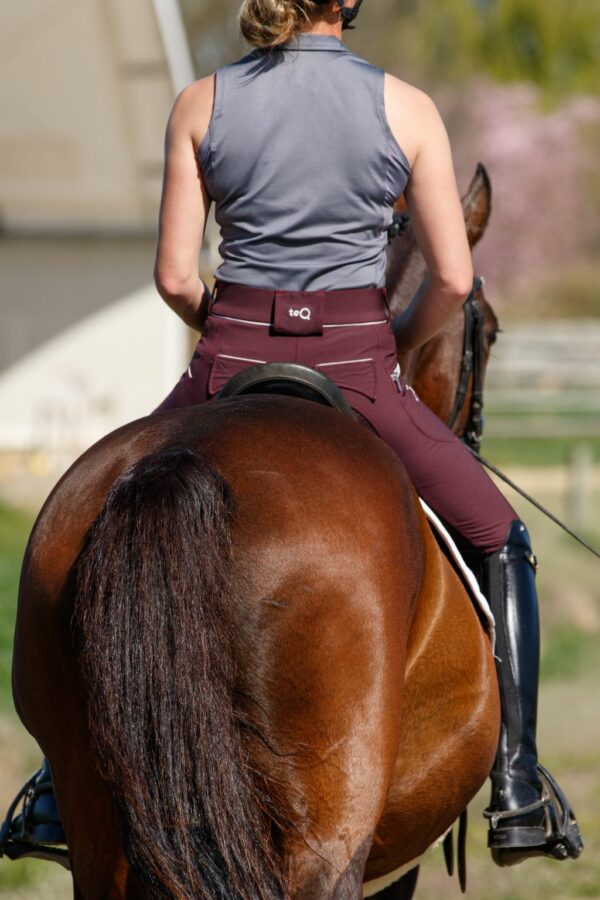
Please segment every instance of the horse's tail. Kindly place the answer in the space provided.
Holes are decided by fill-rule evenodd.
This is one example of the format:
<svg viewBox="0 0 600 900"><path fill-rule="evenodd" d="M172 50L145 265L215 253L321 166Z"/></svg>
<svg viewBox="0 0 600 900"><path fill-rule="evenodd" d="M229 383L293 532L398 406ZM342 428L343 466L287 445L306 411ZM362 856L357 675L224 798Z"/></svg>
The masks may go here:
<svg viewBox="0 0 600 900"><path fill-rule="evenodd" d="M102 775L110 786L121 814L126 856L150 897L186 900L272 900L285 896L272 843L270 822L248 769L233 700L234 665L231 639L229 577L231 561L232 492L218 471L191 449L174 448L149 455L118 478L87 537L77 568L77 596L74 625L88 710L93 751Z"/></svg>

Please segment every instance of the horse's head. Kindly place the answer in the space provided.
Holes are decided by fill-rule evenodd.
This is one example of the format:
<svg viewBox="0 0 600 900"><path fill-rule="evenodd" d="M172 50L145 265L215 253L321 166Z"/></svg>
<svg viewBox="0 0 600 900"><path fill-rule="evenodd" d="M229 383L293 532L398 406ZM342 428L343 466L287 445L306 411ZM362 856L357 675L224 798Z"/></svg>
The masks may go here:
<svg viewBox="0 0 600 900"><path fill-rule="evenodd" d="M415 351L399 357L404 377L415 389L424 402L444 421L451 424L455 433L462 436L468 423L473 379L468 382L465 402L452 423L457 393L460 387L465 337L465 314L460 310L437 336ZM427 272L425 261L418 247L409 219L408 224L390 243L387 283L392 318L407 307ZM475 175L462 201L468 237L471 248L480 240L486 230L491 210L491 183L483 165L478 163ZM491 348L495 341L499 330L498 320L480 285L474 295L483 314L482 373L485 372ZM397 212L403 212L402 202L397 208Z"/></svg>

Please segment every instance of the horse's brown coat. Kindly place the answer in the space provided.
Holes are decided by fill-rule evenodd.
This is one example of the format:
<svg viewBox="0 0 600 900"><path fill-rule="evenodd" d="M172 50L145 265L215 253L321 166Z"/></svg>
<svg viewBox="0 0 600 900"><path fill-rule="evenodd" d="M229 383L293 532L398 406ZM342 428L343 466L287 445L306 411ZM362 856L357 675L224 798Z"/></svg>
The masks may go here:
<svg viewBox="0 0 600 900"><path fill-rule="evenodd" d="M152 450L179 442L200 447L233 486L237 510L235 534L241 691L249 697L248 714L258 709L272 751L257 741L254 765L265 768L283 817L295 826L285 836L291 898L355 897L357 884L335 886L352 865L361 874L375 831L377 835L367 866L368 878L390 871L414 857L446 829L483 781L493 761L498 717L490 649L458 579L433 540L397 457L366 429L307 402L273 398L247 398L238 402L187 409L131 424L100 443L77 462L46 503L33 534L23 572L15 654L15 694L22 717L51 761L81 898L140 897L120 847L118 816L89 756L87 728L68 628L72 605L70 569L116 475Z"/></svg>
<svg viewBox="0 0 600 900"><path fill-rule="evenodd" d="M228 479L236 496L236 593L241 704L265 739L252 745L252 765L266 777L282 826L281 850L286 858L290 900L360 898L362 878L375 879L411 861L445 831L475 793L491 769L499 725L499 708L491 651L461 584L430 533L402 467L393 453L364 428L311 404L274 398L247 398L239 402L180 410L134 423L105 438L78 461L53 492L38 519L24 562L15 645L14 694L20 715L51 761L60 809L69 841L77 899L88 900L133 900L147 896L129 866L122 848L119 815L90 755L88 728L70 633L73 593L72 567L116 477L150 452L180 443L200 448ZM458 375L462 331L457 319L437 343L404 363L423 399L444 419ZM391 291L393 312L406 304L422 265L409 232L391 265L390 283L396 285L402 276L402 292ZM479 174L466 201L472 214L489 206L489 183ZM493 334L495 320L488 310L488 334ZM427 354L433 355L425 373L421 367Z"/></svg>

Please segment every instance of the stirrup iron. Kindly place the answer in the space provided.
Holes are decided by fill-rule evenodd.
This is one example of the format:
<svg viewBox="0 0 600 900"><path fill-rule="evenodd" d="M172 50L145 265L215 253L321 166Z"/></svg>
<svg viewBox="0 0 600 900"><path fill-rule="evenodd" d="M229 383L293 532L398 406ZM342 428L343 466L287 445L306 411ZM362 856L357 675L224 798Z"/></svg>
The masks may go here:
<svg viewBox="0 0 600 900"><path fill-rule="evenodd" d="M37 783L42 769L33 775L20 790L10 806L5 820L0 829L0 856L13 860L25 858L35 858L58 863L68 870L70 869L69 853L65 846L65 836L61 826L57 823L49 822L33 822L32 815L34 805L41 795L51 790L51 783L45 782ZM16 815L18 807L22 803L21 814Z"/></svg>
<svg viewBox="0 0 600 900"><path fill-rule="evenodd" d="M488 836L488 845L491 849L494 861L501 866L512 866L534 856L550 857L559 860L576 859L581 855L584 846L580 830L573 811L564 793L556 781L544 766L537 762L537 770L543 786L541 799L518 809L502 811L485 810L484 815L490 822L490 830ZM544 808L544 825L540 828L519 826L511 827L509 821L523 815Z"/></svg>

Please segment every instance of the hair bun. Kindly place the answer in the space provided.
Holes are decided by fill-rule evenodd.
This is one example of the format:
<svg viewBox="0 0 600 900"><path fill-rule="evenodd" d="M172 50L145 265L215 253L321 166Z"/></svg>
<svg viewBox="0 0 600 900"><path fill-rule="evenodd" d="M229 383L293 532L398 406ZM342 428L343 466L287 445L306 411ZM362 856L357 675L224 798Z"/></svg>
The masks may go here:
<svg viewBox="0 0 600 900"><path fill-rule="evenodd" d="M317 15L331 0L244 0L239 15L239 25L244 38L251 44L262 49L272 48L287 42L309 22L312 16Z"/></svg>

